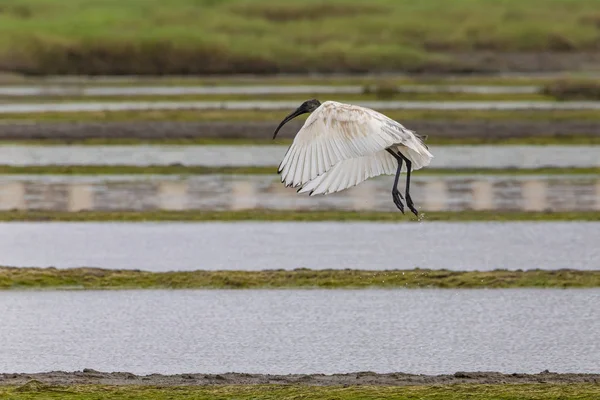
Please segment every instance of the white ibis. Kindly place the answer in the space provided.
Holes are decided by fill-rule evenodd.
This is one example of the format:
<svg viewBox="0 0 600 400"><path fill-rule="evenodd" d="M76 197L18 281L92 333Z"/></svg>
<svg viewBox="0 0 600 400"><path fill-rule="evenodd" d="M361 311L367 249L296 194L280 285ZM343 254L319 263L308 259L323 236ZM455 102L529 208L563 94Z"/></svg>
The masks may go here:
<svg viewBox="0 0 600 400"><path fill-rule="evenodd" d="M288 187L299 187L298 193L310 192L310 195L334 193L355 186L367 179L384 174L395 175L392 191L392 199L399 210L404 213L403 197L397 187L400 174L404 161L407 171L405 194L406 204L414 214L419 215L409 194L411 170L416 170L428 165L433 157L424 142L426 137L407 129L399 123L380 113L368 108L326 100L322 105L316 98L305 102L282 121L274 132L273 139L284 124L302 114L311 113L289 147L278 169L283 183Z"/></svg>

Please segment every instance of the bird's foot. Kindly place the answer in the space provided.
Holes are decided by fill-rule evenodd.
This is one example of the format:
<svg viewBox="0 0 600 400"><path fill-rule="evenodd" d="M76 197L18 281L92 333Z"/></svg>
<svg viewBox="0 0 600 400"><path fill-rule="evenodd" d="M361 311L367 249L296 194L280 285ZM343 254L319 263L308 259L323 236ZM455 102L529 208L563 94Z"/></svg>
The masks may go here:
<svg viewBox="0 0 600 400"><path fill-rule="evenodd" d="M418 211L414 206L414 204L409 194L407 194L406 197L406 201L407 205L411 212L417 216L418 218Z"/></svg>
<svg viewBox="0 0 600 400"><path fill-rule="evenodd" d="M399 191L395 190L393 190L392 193L392 195L394 203L400 211L404 214L404 207L403 202L402 204L403 197Z"/></svg>

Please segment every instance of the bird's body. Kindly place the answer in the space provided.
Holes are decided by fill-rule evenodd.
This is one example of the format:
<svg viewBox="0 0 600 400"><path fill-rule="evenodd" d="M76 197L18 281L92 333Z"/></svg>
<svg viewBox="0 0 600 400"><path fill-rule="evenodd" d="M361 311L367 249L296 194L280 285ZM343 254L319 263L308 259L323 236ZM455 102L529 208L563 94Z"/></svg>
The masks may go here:
<svg viewBox="0 0 600 400"><path fill-rule="evenodd" d="M274 137L283 124L300 114L307 112L311 113L293 140L278 169L283 183L289 187L299 187L299 193L308 192L312 195L334 193L356 185L367 179L383 174L396 175L394 186L392 193L395 204L403 211L402 198L396 187L403 161L407 167L406 201L408 206L417 215L408 191L411 169L419 169L428 165L433 157L424 143L425 138L406 128L399 123L380 113L368 108L331 101L321 103L313 99L304 103L281 123L275 133Z"/></svg>

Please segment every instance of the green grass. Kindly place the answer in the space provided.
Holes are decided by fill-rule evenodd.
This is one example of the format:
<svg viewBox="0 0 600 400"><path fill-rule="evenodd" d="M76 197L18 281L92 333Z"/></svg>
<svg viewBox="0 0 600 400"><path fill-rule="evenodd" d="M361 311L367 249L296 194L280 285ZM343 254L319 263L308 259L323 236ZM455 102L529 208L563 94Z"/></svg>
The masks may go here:
<svg viewBox="0 0 600 400"><path fill-rule="evenodd" d="M172 101L246 101L250 100L273 101L296 101L300 103L306 99L315 97L344 102L352 102L386 100L407 101L554 101L577 100L600 100L600 85L595 80L566 78L560 79L545 79L536 93L477 93L443 92L426 93L401 91L402 84L407 83L406 79L363 78L367 83L358 83L362 88L362 93L334 94L322 93L318 91L304 94L293 93L249 94L197 94L159 95L115 95L103 96L95 95L87 96L71 94L67 95L19 96L0 96L0 103L23 103L106 102L125 102L138 101L149 102ZM352 83L352 78L334 78L330 81L313 83L309 77L305 80L299 80L295 83L300 86L307 85L335 86L347 79ZM444 86L455 84L460 84L462 80L457 81L447 78L438 84ZM272 81L279 82L273 78L267 78L251 85L263 84L273 85ZM489 78L490 83L503 84L508 78ZM63 87L97 86L93 84L62 84ZM205 82L211 86L224 85L228 80L223 78L216 84ZM46 86L47 82L35 81L26 83ZM136 86L126 82L112 85L125 86ZM200 85L200 82L191 81L192 85ZM173 85L167 79L166 86ZM423 83L418 81L412 84L420 85ZM531 85L534 82L520 81ZM190 83L185 84L189 87Z"/></svg>
<svg viewBox="0 0 600 400"><path fill-rule="evenodd" d="M162 74L307 72L311 71L346 72L403 70L408 71L460 71L481 69L482 65L468 65L452 55L461 52L489 51L499 54L508 52L598 51L598 0L506 0L502 1L474 0L449 1L443 0L375 0L367 3L357 0L334 0L326 2L313 0L286 4L272 0L174 0L167 2L159 0L98 1L94 0L3 0L0 12L0 64L7 70L39 74Z"/></svg>
<svg viewBox="0 0 600 400"><path fill-rule="evenodd" d="M251 94L247 95L239 94L197 95L184 95L118 96L32 96L24 97L0 96L0 103L22 104L41 103L71 103L108 102L145 102L198 101L296 101L300 104L310 98L325 98L336 101L345 102L377 101L382 100L407 101L555 101L555 96L540 94L488 94L466 93L402 93L398 92L384 93L350 94L321 94L316 92L307 94L265 94L257 95Z"/></svg>
<svg viewBox="0 0 600 400"><path fill-rule="evenodd" d="M68 269L0 267L0 290L19 289L86 289L90 290L111 289L261 289L288 288L356 289L365 288L431 288L462 289L493 288L585 288L600 287L600 271L585 271L565 269L556 271L540 270L513 271L497 270L487 272L416 269L375 271L346 269L342 270L313 270L307 269L248 271L212 271L200 270L185 272L178 271L168 272L152 272L136 270L114 270L94 268L80 268Z"/></svg>
<svg viewBox="0 0 600 400"><path fill-rule="evenodd" d="M263 138L259 139L245 138L195 137L197 138L181 137L144 138L128 137L82 138L70 138L46 139L37 139L0 140L0 146L5 145L59 146L70 145L87 145L91 146L122 145L129 145L133 146L142 145L159 145L163 146L174 145L228 145L232 146L255 145L290 145L293 139L281 139ZM581 135L572 137L556 138L554 143L563 144L593 144L589 141L595 142L597 137ZM598 142L600 145L600 138Z"/></svg>
<svg viewBox="0 0 600 400"><path fill-rule="evenodd" d="M100 122L123 121L195 121L199 122L220 121L232 122L261 121L269 121L276 125L289 113L284 110L262 110L258 112L251 110L185 110L150 110L128 111L78 112L7 113L0 115L0 122L21 121L55 122L95 121ZM385 114L391 118L401 122L408 120L433 120L466 121L480 120L487 121L519 120L538 121L567 121L571 120L590 121L600 121L600 113L596 110L518 110L514 111L498 110L386 110Z"/></svg>
<svg viewBox="0 0 600 400"><path fill-rule="evenodd" d="M562 72L553 76L539 75L500 75L478 74L441 75L399 74L374 75L362 74L327 75L308 75L304 74L288 75L216 75L202 76L198 75L186 76L118 76L116 80L106 79L98 79L93 76L77 76L76 79L56 77L51 78L31 76L19 74L4 74L0 72L0 84L4 86L26 85L43 86L58 85L68 87L90 87L123 86L127 87L138 86L253 86L267 85L286 86L310 85L325 86L339 86L350 85L382 87L387 87L395 85L474 85L497 86L538 86L543 87L554 84L558 81L572 84L593 82L596 75L592 72Z"/></svg>
<svg viewBox="0 0 600 400"><path fill-rule="evenodd" d="M43 145L47 146L56 145L89 145L93 146L100 145L139 145L143 144L160 145L288 145L292 144L292 139L279 139L263 138L265 139L202 137L191 138L183 137L179 138L168 137L147 139L131 137L78 138L42 139L0 140L0 145ZM427 142L428 146L461 145L483 145L487 144L502 145L600 145L600 135L567 134L553 136L547 135L508 137L483 136L473 137L428 137Z"/></svg>
<svg viewBox="0 0 600 400"><path fill-rule="evenodd" d="M170 175L203 175L207 174L244 175L270 174L275 178L277 174L277 166L222 167L188 166L183 165L149 166L112 165L106 166L84 165L66 165L16 166L0 165L0 175L28 174L32 175L125 175L134 174L147 175L151 174ZM418 171L418 175L483 175L487 176L506 175L585 175L600 176L600 167L578 168L562 168L544 167L546 168L522 169L503 169L481 168L447 169L426 168Z"/></svg>
<svg viewBox="0 0 600 400"><path fill-rule="evenodd" d="M324 400L365 400L369 399L386 400L465 400L564 400L568 399L587 400L597 400L600 395L600 385L588 383L566 384L528 384L494 385L463 384L457 385L417 386L394 387L388 386L371 386L327 387L296 385L236 385L163 387L126 385L125 386L89 385L54 386L39 383L14 387L0 387L0 396L12 400L52 399L81 400L111 399L118 400L140 399L203 400Z"/></svg>
<svg viewBox="0 0 600 400"><path fill-rule="evenodd" d="M259 210L219 211L203 211L199 210L179 211L156 210L150 211L80 211L76 212L35 210L26 210L0 211L0 221L126 221L131 222L154 221L187 221L191 222L212 221L300 221L304 222L317 221L373 221L398 223L403 222L417 222L417 217L409 213L404 215L399 212L349 211L307 211L279 210ZM421 221L594 221L600 221L600 211L540 212L510 211L465 211L455 212L438 211L434 212L421 212Z"/></svg>
<svg viewBox="0 0 600 400"><path fill-rule="evenodd" d="M438 138L433 136L433 132L427 139L427 144L431 146L456 145L487 145L491 144L498 145L591 145L600 145L600 135L569 134L559 135L543 135L529 136L526 134L522 136L510 137L496 137L482 132L482 136L474 137L444 137Z"/></svg>
<svg viewBox="0 0 600 400"><path fill-rule="evenodd" d="M595 101L600 100L600 84L596 81L581 81L560 80L553 82L545 85L545 86L541 92L548 96L557 100L586 100Z"/></svg>

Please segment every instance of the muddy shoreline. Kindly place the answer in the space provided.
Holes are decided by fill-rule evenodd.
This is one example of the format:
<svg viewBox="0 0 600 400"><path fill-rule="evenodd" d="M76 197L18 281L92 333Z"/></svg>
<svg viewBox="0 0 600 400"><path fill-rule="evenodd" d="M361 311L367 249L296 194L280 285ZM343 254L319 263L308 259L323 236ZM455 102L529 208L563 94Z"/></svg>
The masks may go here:
<svg viewBox="0 0 600 400"><path fill-rule="evenodd" d="M34 380L50 385L97 384L104 385L131 385L174 386L241 385L278 384L298 384L314 386L357 385L398 386L418 386L460 384L529 384L536 383L557 384L590 383L600 384L600 374L556 373L546 371L536 374L505 374L497 372L458 372L448 375L420 375L400 373L387 373L361 372L329 375L319 374L301 374L279 375L235 373L213 374L204 374L200 373L169 375L156 374L146 375L137 375L125 372L102 372L90 369L72 372L57 371L42 373L20 374L0 373L0 386L13 385L21 385Z"/></svg>
<svg viewBox="0 0 600 400"><path fill-rule="evenodd" d="M0 140L46 140L119 139L138 139L142 140L215 138L222 139L270 139L273 129L277 122L183 122L165 121L161 122L143 121L133 122L8 122L0 124ZM479 138L483 137L497 139L528 137L543 137L580 134L600 137L600 124L596 121L442 121L407 120L402 122L406 127L434 138ZM302 125L303 121L291 121L281 131L278 137L291 139Z"/></svg>

